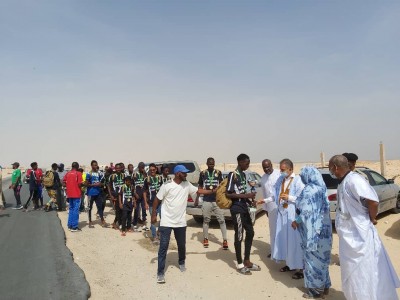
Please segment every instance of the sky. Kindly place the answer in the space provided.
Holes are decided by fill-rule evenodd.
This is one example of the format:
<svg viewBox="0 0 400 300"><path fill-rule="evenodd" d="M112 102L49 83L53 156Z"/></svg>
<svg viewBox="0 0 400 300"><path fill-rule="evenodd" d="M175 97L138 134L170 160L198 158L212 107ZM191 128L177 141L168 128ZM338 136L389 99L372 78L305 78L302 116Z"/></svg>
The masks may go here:
<svg viewBox="0 0 400 300"><path fill-rule="evenodd" d="M287 157L295 161L318 161L321 150L326 157L343 152L356 152L361 160L379 160L379 142L385 143L386 159L399 159L400 141L399 119L400 105L400 1L160 1L77 1L26 1L4 0L0 2L0 124L1 128L0 165L6 166L17 160L24 165L36 160L40 165L76 161L87 165L93 158L102 163L123 161L132 163L184 159L195 160L202 164L211 155L219 162L234 162L238 154L246 152L254 163L268 157L276 162Z"/></svg>

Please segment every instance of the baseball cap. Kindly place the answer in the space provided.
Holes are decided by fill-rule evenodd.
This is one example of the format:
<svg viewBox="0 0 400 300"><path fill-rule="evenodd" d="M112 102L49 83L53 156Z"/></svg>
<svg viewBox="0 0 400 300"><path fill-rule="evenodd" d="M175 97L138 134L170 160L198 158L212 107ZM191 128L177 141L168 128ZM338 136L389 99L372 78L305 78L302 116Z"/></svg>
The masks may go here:
<svg viewBox="0 0 400 300"><path fill-rule="evenodd" d="M15 162L11 165L13 166L16 165L18 167L21 165L17 162Z"/></svg>
<svg viewBox="0 0 400 300"><path fill-rule="evenodd" d="M186 173L190 172L185 166L181 165L176 165L174 169L174 174L178 173L179 172Z"/></svg>

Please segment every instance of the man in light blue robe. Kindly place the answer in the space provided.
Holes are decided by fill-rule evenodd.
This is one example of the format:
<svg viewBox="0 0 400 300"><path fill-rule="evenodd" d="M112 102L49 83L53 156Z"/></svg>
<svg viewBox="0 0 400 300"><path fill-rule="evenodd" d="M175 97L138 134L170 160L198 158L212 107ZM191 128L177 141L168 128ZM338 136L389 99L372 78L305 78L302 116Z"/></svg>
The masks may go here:
<svg viewBox="0 0 400 300"><path fill-rule="evenodd" d="M294 174L293 169L293 163L290 159L285 159L280 162L281 177L277 181L275 185L275 198L278 209L274 248L272 254L273 261L286 261L286 266L280 269L281 272L286 272L290 270L302 270L304 265L303 260L303 251L301 247L301 238L299 232L292 228L292 223L296 217L296 210L295 205L297 198L301 193L304 187L304 185L301 180L300 176ZM303 279L303 273L299 271L292 276L293 279Z"/></svg>
<svg viewBox="0 0 400 300"><path fill-rule="evenodd" d="M302 296L309 299L318 298L322 298L329 293L329 288L331 284L329 273L329 267L331 255L332 243L332 224L331 224L329 203L326 192L326 187L321 174L315 167L306 167L301 170L300 175L305 187L296 201L296 219L291 226L299 231L302 241L302 247L304 251L304 266L305 286L309 291Z"/></svg>

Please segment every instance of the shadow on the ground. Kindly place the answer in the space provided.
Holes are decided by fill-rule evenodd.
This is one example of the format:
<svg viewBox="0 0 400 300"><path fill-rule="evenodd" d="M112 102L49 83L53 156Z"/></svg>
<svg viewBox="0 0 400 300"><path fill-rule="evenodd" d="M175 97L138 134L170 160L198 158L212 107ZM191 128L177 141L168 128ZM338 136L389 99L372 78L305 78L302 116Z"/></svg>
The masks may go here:
<svg viewBox="0 0 400 300"><path fill-rule="evenodd" d="M0 217L10 217L10 214L8 213L0 213Z"/></svg>
<svg viewBox="0 0 400 300"><path fill-rule="evenodd" d="M395 239L400 239L400 220L394 222L390 228L384 233L384 235Z"/></svg>
<svg viewBox="0 0 400 300"><path fill-rule="evenodd" d="M78 227L81 229L88 226L89 225L88 221L84 220L86 221L81 221L78 223Z"/></svg>
<svg viewBox="0 0 400 300"><path fill-rule="evenodd" d="M294 271L284 272L279 272L280 268L284 266L284 263L277 263L269 258L267 256L270 250L270 244L261 240L253 240L253 249L252 256L258 255L265 266L268 270L271 276L274 280L282 283L289 288L296 288L302 292L306 292L306 288L304 286L304 279L297 280L291 278L294 273ZM343 292L335 289L330 288L330 298L335 299L345 299ZM333 260L338 261L338 256L333 255Z"/></svg>

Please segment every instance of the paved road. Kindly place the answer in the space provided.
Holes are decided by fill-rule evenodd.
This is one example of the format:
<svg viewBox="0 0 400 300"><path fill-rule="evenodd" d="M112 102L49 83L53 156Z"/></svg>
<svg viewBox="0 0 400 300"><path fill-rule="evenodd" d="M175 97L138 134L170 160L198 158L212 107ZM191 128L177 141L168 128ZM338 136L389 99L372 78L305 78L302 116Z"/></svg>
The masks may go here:
<svg viewBox="0 0 400 300"><path fill-rule="evenodd" d="M82 270L73 262L72 254L65 245L65 235L55 211L47 213L43 211L24 212L20 210L12 210L11 207L15 206L15 200L12 191L7 189L10 183L10 179L3 179L3 189L8 208L0 213L0 299L74 299L87 299L90 295L90 288ZM23 204L29 196L28 185L24 185L22 191L22 198ZM45 201L49 198L45 195Z"/></svg>

